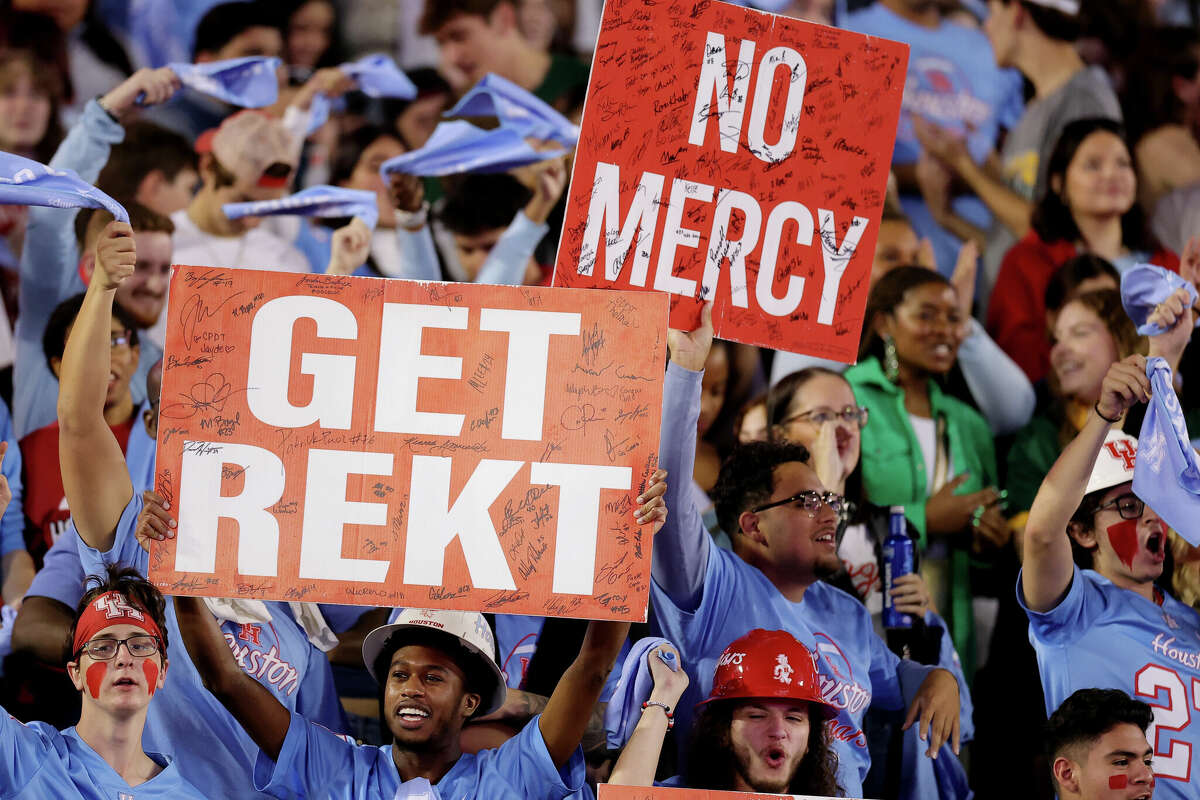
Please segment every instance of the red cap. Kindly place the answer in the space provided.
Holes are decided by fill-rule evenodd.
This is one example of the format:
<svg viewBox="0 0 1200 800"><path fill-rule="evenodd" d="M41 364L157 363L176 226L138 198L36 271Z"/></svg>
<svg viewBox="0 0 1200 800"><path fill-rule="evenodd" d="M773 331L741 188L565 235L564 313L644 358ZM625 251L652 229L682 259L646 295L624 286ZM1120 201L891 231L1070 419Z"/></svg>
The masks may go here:
<svg viewBox="0 0 1200 800"><path fill-rule="evenodd" d="M821 695L814 655L786 631L755 629L729 645L718 660L710 696L700 704L721 700L795 700L811 702L813 715L829 719L836 715L837 709L826 702Z"/></svg>

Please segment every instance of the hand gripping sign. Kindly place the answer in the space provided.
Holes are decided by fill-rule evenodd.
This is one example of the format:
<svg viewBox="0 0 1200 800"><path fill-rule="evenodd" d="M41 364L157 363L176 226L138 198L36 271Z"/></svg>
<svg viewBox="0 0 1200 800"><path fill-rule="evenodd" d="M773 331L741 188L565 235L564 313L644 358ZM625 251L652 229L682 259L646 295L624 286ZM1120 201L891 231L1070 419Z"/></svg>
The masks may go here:
<svg viewBox="0 0 1200 800"><path fill-rule="evenodd" d="M804 795L785 795L761 793L751 793L664 787L636 787L607 784L599 784L598 789L598 800L776 800L780 798L791 798L791 800L830 800L822 797Z"/></svg>
<svg viewBox="0 0 1200 800"><path fill-rule="evenodd" d="M178 517L177 539L153 544L150 577L163 591L191 595L498 611L544 615L641 620L646 614L651 549L649 526L635 526L632 511L657 462L666 299L648 294L434 283L177 266L172 281L159 425L156 486Z"/></svg>
<svg viewBox="0 0 1200 800"><path fill-rule="evenodd" d="M855 359L906 72L907 46L718 2L608 0L597 44L554 279L558 286L654 289L672 294L671 324L694 329L701 298L715 300L715 333L722 338L847 361Z"/></svg>

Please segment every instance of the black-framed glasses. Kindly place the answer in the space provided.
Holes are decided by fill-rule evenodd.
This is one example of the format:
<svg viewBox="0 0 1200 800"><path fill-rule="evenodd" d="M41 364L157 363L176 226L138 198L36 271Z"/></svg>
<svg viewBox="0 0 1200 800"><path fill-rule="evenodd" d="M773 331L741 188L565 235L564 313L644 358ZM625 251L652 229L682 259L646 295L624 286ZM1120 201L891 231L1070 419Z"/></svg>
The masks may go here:
<svg viewBox="0 0 1200 800"><path fill-rule="evenodd" d="M849 425L856 425L861 429L867 424L869 416L869 409L865 407L847 406L839 411L825 407L821 407L794 415L783 420L780 424L784 425L797 420L807 421L819 426L838 419Z"/></svg>
<svg viewBox="0 0 1200 800"><path fill-rule="evenodd" d="M757 513L771 508L794 503L808 513L810 517L815 517L823 505L828 505L833 512L840 518L846 506L846 500L844 496L833 492L820 492L812 490L805 490L785 499L764 504L751 509L751 513Z"/></svg>
<svg viewBox="0 0 1200 800"><path fill-rule="evenodd" d="M146 658L152 656L159 651L160 643L156 637L145 634L139 634L122 639L117 639L104 637L91 640L80 647L80 653L86 652L93 660L102 661L112 660L116 656L120 647L123 643L130 655L137 658Z"/></svg>
<svg viewBox="0 0 1200 800"><path fill-rule="evenodd" d="M1096 507L1096 512L1114 507L1122 519L1131 520L1141 518L1146 504L1132 493L1126 493Z"/></svg>

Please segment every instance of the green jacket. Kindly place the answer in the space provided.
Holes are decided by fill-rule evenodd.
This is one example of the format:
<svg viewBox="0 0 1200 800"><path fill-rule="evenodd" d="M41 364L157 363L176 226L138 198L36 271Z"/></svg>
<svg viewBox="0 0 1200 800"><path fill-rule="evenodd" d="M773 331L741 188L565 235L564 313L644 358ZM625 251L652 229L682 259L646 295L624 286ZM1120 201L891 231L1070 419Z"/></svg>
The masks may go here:
<svg viewBox="0 0 1200 800"><path fill-rule="evenodd" d="M888 381L877 358L869 357L845 372L859 404L869 408L870 420L862 432L861 460L863 481L867 499L878 505L904 505L907 516L919 532L922 550L927 544L925 506L928 495L925 462L920 445L910 423L901 388ZM943 393L934 380L929 385L931 407L935 419L944 419L954 476L969 472L969 477L957 491L960 495L974 492L996 483L997 471L994 441L988 424L979 412L962 402ZM955 645L970 674L974 651L974 635L969 553L956 549L951 552L952 609L939 609L949 620Z"/></svg>

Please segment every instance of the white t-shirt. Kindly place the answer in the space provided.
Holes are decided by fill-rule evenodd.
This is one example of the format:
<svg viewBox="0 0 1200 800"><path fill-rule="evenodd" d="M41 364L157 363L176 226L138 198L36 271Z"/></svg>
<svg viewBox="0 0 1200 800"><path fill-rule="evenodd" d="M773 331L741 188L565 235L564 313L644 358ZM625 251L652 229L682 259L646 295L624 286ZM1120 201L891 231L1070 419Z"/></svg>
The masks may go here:
<svg viewBox="0 0 1200 800"><path fill-rule="evenodd" d="M873 540L865 524L855 524L847 526L838 549L838 555L845 566L852 582L875 621L883 611L882 585L882 575Z"/></svg>
<svg viewBox="0 0 1200 800"><path fill-rule="evenodd" d="M185 208L170 215L176 229L172 237L173 251L173 263L181 265L256 269L306 273L311 271L307 258L291 243L279 237L263 226L256 227L237 237L216 236L201 231L189 217ZM161 314L157 323L145 333L160 348L164 346L165 332L169 311L169 304L167 313Z"/></svg>

